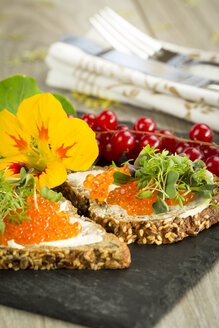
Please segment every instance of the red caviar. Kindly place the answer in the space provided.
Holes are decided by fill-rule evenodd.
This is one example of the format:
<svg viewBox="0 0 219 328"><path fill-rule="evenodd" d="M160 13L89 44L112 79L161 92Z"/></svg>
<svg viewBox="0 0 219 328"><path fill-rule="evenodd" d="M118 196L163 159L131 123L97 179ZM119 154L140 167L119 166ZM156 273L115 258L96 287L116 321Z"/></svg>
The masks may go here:
<svg viewBox="0 0 219 328"><path fill-rule="evenodd" d="M111 191L110 192L107 198L107 203L114 205L118 205L126 210L128 215L149 215L154 213L153 210L152 205L156 200L157 196L157 192L154 192L153 196L144 199L140 199L135 197L139 191L137 188L137 181L129 182ZM193 200L194 197L192 193L190 193L185 196L185 201L182 203L185 204ZM166 203L171 206L172 205L176 205L173 198L169 200L166 200Z"/></svg>
<svg viewBox="0 0 219 328"><path fill-rule="evenodd" d="M104 201L107 198L109 186L113 183L113 176L114 172L122 172L128 175L130 175L128 168L127 169L126 165L121 168L113 167L112 167L108 170L95 176L92 174L87 175L85 180L83 184L85 188L91 189L91 191L90 195L92 199L96 199L100 201Z"/></svg>
<svg viewBox="0 0 219 328"><path fill-rule="evenodd" d="M4 235L0 235L0 244L7 245L8 240L13 240L17 243L23 245L34 244L38 244L42 242L54 241L67 239L69 238L76 237L82 228L80 223L78 222L71 224L69 216L67 212L60 211L60 207L58 203L51 202L47 200L42 197L37 197L38 210L35 206L34 200L33 196L29 196L27 200L27 206L30 207L26 212L25 216L31 218L31 221L23 221L22 224L17 225L13 222L9 223L9 219L8 217L4 220L5 224L5 230Z"/></svg>

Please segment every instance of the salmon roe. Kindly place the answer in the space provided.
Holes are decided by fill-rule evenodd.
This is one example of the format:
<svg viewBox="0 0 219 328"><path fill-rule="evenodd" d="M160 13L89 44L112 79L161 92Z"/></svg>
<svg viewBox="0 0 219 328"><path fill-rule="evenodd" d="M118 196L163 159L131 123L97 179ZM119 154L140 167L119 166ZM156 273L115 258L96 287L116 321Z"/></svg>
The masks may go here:
<svg viewBox="0 0 219 328"><path fill-rule="evenodd" d="M90 195L92 199L96 199L102 202L103 201L107 198L109 186L113 183L114 178L113 177L114 172L122 172L128 175L130 175L129 170L126 166L126 165L121 168L113 167L112 167L108 170L95 176L92 174L87 175L85 180L83 184L85 188L90 189L91 189L91 191Z"/></svg>
<svg viewBox="0 0 219 328"><path fill-rule="evenodd" d="M31 218L31 221L23 221L22 224L17 225L13 222L9 223L9 219L8 217L4 220L5 224L5 230L4 235L0 235L0 244L5 245L6 247L8 240L13 240L17 243L22 245L37 244L44 242L63 240L71 238L76 237L82 228L80 223L78 222L71 224L69 216L67 212L60 211L60 207L58 203L51 202L42 197L37 197L38 210L35 206L34 199L32 195L27 198L27 206L30 207L26 212L25 216Z"/></svg>
<svg viewBox="0 0 219 328"><path fill-rule="evenodd" d="M118 205L126 210L128 215L149 215L154 213L153 210L152 205L156 200L157 196L157 192L154 192L153 196L144 199L140 199L135 197L139 190L137 187L137 181L129 182L111 191L110 192L107 198L107 203L111 205ZM190 193L185 196L185 201L182 203L185 204L193 200L194 197L192 193ZM166 203L171 206L176 204L173 199L169 199L171 200L166 200Z"/></svg>

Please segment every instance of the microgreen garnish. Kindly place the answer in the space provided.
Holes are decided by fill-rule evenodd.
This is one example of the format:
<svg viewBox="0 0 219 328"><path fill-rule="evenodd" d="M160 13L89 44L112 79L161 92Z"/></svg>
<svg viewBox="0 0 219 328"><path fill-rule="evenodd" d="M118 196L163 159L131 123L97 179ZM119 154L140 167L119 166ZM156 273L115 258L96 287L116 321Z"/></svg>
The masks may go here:
<svg viewBox="0 0 219 328"><path fill-rule="evenodd" d="M121 172L114 172L113 176L114 178L114 182L113 182L114 184L119 186L123 184L127 184L125 183L132 181L136 181L137 179L130 176Z"/></svg>
<svg viewBox="0 0 219 328"><path fill-rule="evenodd" d="M3 236L5 229L5 224L4 220L8 215L9 219L9 222L13 222L15 224L22 224L22 222L31 219L25 215L29 207L27 207L27 197L34 194L34 199L36 208L38 208L37 203L37 199L35 178L30 173L26 172L23 167L20 172L20 178L9 178L3 176L6 171L0 171L0 231ZM59 201L62 196L62 193L57 193L51 190L47 187L43 187L41 192L43 197L53 202Z"/></svg>
<svg viewBox="0 0 219 328"><path fill-rule="evenodd" d="M112 163L109 167L111 168L114 167L112 168L117 168L117 166L115 162L113 160Z"/></svg>
<svg viewBox="0 0 219 328"><path fill-rule="evenodd" d="M17 224L21 223L26 220L30 220L31 219L25 216L27 209L27 203L26 201L28 196L33 194L34 190L35 182L33 176L27 173L23 167L20 173L20 178L7 178L3 176L4 171L0 172L0 228L1 234L4 234L5 226L4 219L9 215L9 221Z"/></svg>
<svg viewBox="0 0 219 328"><path fill-rule="evenodd" d="M58 193L52 190L46 186L45 186L41 189L40 196L41 196L48 200L52 202L58 202L62 197L62 193L60 192Z"/></svg>
<svg viewBox="0 0 219 328"><path fill-rule="evenodd" d="M153 210L155 214L159 214L164 213L168 211L168 207L164 200L158 196L156 202L155 201L152 205Z"/></svg>
<svg viewBox="0 0 219 328"><path fill-rule="evenodd" d="M211 206L215 208L215 210L219 210L219 206L215 204L211 203Z"/></svg>
<svg viewBox="0 0 219 328"><path fill-rule="evenodd" d="M147 198L152 196L154 192L157 192L157 201L152 205L155 214L167 212L168 208L165 199L174 199L175 203L178 203L181 208L183 205L184 197L190 192L198 192L203 197L212 199L214 194L214 190L217 186L213 181L211 174L209 174L203 161L197 160L193 162L186 156L174 155L170 155L167 150L163 150L162 153L158 152L154 147L147 145L141 152L135 162L134 176L130 176L121 172L114 172L114 184L121 185L131 181L138 181L137 186L138 191L136 197L142 199Z"/></svg>

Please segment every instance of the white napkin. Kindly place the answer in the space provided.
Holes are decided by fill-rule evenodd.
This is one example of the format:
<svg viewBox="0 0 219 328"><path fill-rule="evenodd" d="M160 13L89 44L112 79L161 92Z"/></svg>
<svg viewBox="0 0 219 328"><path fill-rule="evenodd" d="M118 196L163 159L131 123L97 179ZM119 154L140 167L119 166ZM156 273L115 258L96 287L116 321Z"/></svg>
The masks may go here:
<svg viewBox="0 0 219 328"><path fill-rule="evenodd" d="M214 51L208 51L200 49L194 48L185 47L170 43L159 40L165 49L169 49L168 50L190 56L192 58L202 61L207 61L212 62L219 63L219 53Z"/></svg>
<svg viewBox="0 0 219 328"><path fill-rule="evenodd" d="M73 46L60 42L56 42L50 47L46 61L50 69L47 76L47 83L49 86L72 90L103 98L124 102L145 108L146 107L162 111L193 122L204 122L209 125L215 130L219 131L219 92L197 88L144 74L115 64L98 57L92 56Z"/></svg>

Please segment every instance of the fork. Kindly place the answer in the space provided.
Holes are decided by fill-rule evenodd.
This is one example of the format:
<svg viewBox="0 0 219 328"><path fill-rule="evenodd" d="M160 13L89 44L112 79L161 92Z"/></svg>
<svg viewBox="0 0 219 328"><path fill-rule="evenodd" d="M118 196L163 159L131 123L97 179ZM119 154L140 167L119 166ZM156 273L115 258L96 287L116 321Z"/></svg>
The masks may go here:
<svg viewBox="0 0 219 328"><path fill-rule="evenodd" d="M160 42L144 33L131 24L119 15L109 7L106 7L90 18L90 22L99 33L116 49L123 52L127 52L132 53L144 59L153 59L176 67L180 67L184 65L188 65L206 64L215 66L219 67L219 63L208 61L199 60L193 59L189 56L174 52L163 48L162 44Z"/></svg>

